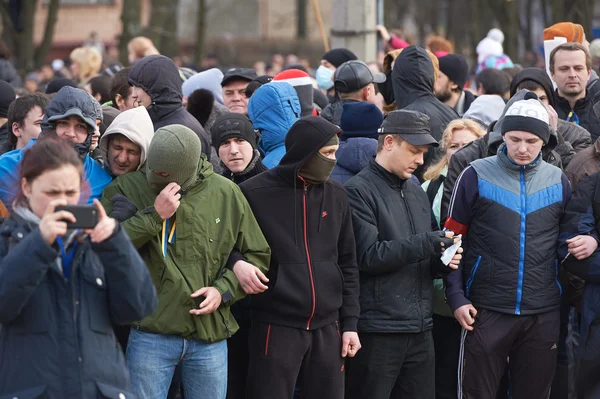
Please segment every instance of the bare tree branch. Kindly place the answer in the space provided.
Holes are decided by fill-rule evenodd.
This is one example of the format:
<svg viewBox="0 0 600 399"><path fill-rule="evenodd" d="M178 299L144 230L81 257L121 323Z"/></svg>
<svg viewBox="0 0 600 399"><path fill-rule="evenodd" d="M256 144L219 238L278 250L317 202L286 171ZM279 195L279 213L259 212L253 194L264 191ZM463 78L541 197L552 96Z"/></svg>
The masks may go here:
<svg viewBox="0 0 600 399"><path fill-rule="evenodd" d="M43 64L46 57L52 45L54 35L54 31L57 20L58 11L60 6L60 0L50 0L48 6L48 12L47 16L46 21L43 40L35 51L34 59L34 63L36 68L40 68Z"/></svg>

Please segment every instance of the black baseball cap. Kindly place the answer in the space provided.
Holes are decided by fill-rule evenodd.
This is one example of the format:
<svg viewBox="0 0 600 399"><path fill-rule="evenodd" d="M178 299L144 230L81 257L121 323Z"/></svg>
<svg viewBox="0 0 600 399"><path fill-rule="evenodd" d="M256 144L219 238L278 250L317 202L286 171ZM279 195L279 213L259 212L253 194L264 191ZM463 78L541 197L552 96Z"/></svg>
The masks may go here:
<svg viewBox="0 0 600 399"><path fill-rule="evenodd" d="M379 134L397 134L403 139L409 143L416 146L425 145L431 145L435 147L439 146L438 141L430 134L430 119L427 115L417 111L405 110L395 110L388 114L378 131Z"/></svg>
<svg viewBox="0 0 600 399"><path fill-rule="evenodd" d="M221 83L222 88L228 83L233 80L245 80L249 82L258 77L254 69L250 68L235 68L227 71L224 76Z"/></svg>
<svg viewBox="0 0 600 399"><path fill-rule="evenodd" d="M359 60L351 60L344 63L337 68L334 75L334 81L335 91L342 93L349 93L357 91L371 83L382 83L386 81L386 76L382 73L372 73L367 64Z"/></svg>

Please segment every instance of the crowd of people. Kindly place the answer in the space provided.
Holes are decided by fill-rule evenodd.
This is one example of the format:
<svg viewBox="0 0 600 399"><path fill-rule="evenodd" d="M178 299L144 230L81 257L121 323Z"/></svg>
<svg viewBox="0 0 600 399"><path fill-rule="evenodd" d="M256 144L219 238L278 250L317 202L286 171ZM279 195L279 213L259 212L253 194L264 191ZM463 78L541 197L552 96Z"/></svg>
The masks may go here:
<svg viewBox="0 0 600 399"><path fill-rule="evenodd" d="M563 21L544 30L544 39L565 38L549 55L549 73L538 67L519 68L502 50L503 32L493 28L477 46L478 60L472 64L445 39L433 38L422 48L377 27L390 50L380 64L363 62L348 48L328 50L314 71L293 57L273 57L272 65L246 68L191 70L160 54L149 39L140 36L129 43L129 67L106 64L107 54L95 40L71 53L69 71L61 63L43 68L44 81L0 80L0 284L0 397L22 398L291 398L567 399L600 397L600 228L600 85L583 27ZM94 209L94 226L79 227L73 209Z"/></svg>

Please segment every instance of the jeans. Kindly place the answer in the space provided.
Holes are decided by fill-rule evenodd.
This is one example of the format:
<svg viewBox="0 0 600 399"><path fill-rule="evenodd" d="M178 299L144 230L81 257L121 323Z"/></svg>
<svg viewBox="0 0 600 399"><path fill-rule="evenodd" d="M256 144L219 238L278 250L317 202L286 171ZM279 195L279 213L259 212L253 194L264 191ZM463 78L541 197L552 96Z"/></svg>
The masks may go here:
<svg viewBox="0 0 600 399"><path fill-rule="evenodd" d="M181 362L182 374L182 381L186 399L225 399L227 387L227 344L225 340L214 343L208 343L195 339L187 340L179 336L156 334L142 331L132 328L129 338L126 354L133 392L139 399L159 399L166 398L176 366Z"/></svg>

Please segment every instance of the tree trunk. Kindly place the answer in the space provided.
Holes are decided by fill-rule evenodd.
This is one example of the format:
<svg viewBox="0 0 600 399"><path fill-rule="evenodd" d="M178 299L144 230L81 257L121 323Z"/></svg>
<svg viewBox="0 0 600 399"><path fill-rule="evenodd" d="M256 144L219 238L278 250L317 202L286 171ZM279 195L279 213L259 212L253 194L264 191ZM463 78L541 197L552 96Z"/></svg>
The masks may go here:
<svg viewBox="0 0 600 399"><path fill-rule="evenodd" d="M50 0L48 6L48 11L44 33L44 36L41 43L35 51L34 60L36 68L40 68L43 64L45 60L52 45L52 41L54 36L54 29L57 21L57 17L58 11L60 4L60 0Z"/></svg>
<svg viewBox="0 0 600 399"><path fill-rule="evenodd" d="M178 24L177 17L177 11L179 7L179 0L169 0L163 7L164 18L165 22L162 29L160 31L160 47L158 47L161 53L166 56L172 58L179 54L178 32L177 28Z"/></svg>
<svg viewBox="0 0 600 399"><path fill-rule="evenodd" d="M119 56L120 62L124 65L129 65L128 54L128 50L127 46L130 40L139 35L142 31L141 20L141 0L123 0L123 5L121 13L122 31L119 40Z"/></svg>
<svg viewBox="0 0 600 399"><path fill-rule="evenodd" d="M169 4L169 0L151 0L150 11L150 17L148 25L144 30L143 35L151 40L155 46L160 51L161 49L161 32L166 23L166 15L168 12Z"/></svg>
<svg viewBox="0 0 600 399"><path fill-rule="evenodd" d="M296 0L297 8L297 39L305 39L307 36L307 4L306 0Z"/></svg>
<svg viewBox="0 0 600 399"><path fill-rule="evenodd" d="M532 26L531 22L533 19L533 0L526 0L525 8L526 12L525 13L524 27L522 26L523 18L520 18L520 14L519 16L521 25L524 29L522 29L524 36L525 42L525 47L526 51L534 51L534 46L532 36L533 35L532 30Z"/></svg>
<svg viewBox="0 0 600 399"><path fill-rule="evenodd" d="M195 61L196 65L200 66L202 62L206 27L206 0L198 0L198 7L196 25L196 40L194 48Z"/></svg>
<svg viewBox="0 0 600 399"><path fill-rule="evenodd" d="M15 49L16 61L15 63L18 70L22 72L27 72L34 69L34 53L33 32L35 11L37 6L38 0L27 1L22 2L22 9L20 17L20 21L23 28L20 32L16 32L15 39Z"/></svg>

